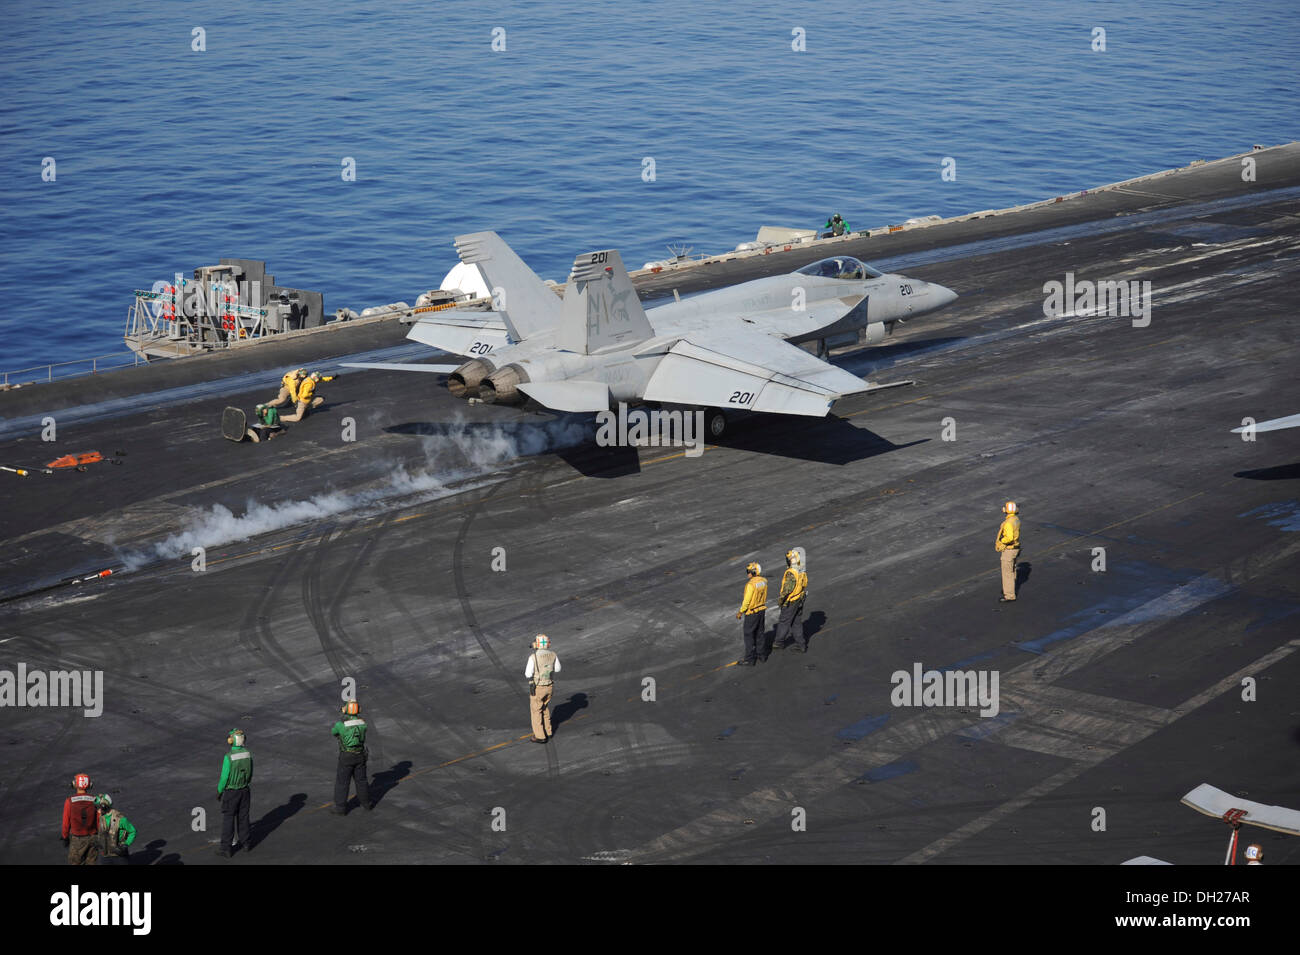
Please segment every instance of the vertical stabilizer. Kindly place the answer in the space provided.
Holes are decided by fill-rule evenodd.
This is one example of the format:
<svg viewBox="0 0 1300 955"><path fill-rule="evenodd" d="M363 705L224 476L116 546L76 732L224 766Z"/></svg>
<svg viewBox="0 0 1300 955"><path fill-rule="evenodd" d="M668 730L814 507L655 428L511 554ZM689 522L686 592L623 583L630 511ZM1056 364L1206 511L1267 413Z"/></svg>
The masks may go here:
<svg viewBox="0 0 1300 955"><path fill-rule="evenodd" d="M512 340L518 342L559 324L562 316L562 301L514 252L496 233L490 231L457 236L455 246L462 262L478 267L493 297L494 305L506 325Z"/></svg>
<svg viewBox="0 0 1300 955"><path fill-rule="evenodd" d="M585 355L609 346L634 344L653 337L654 331L641 306L635 290L616 249L582 254L576 258L563 302L563 314L557 345Z"/></svg>

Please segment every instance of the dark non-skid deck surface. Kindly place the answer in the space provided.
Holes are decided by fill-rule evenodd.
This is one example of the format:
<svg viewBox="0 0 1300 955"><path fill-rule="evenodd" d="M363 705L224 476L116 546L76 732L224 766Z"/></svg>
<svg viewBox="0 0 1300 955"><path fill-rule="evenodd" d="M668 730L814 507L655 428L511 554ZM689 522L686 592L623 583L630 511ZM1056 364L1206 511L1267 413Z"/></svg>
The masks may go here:
<svg viewBox="0 0 1300 955"><path fill-rule="evenodd" d="M135 568L106 580L0 604L0 668L103 669L106 703L99 719L72 709L15 709L3 714L0 861L59 862L55 825L71 774L88 771L137 824L144 861L215 862L216 784L226 730L241 725L258 762L252 803L261 845L236 863L673 861L1114 863L1145 853L1180 864L1222 861L1222 828L1177 802L1202 781L1265 803L1300 806L1297 613L1300 609L1300 431L1263 434L1251 444L1228 432L1248 415L1260 420L1300 412L1296 357L1300 203L1279 190L1300 184L1294 147L1260 153L1260 181L1231 189L1221 163L1162 181L1160 205L1186 201L1186 215L1115 231L1115 215L1151 207L1137 194L1085 234L908 269L962 295L949 310L905 326L890 344L835 359L871 380L917 379L917 385L842 401L827 421L752 417L696 460L669 449L606 451L583 442L595 430L585 418L463 405L423 376L355 373L327 386L328 408L269 446L235 445L219 437L220 408L275 392L278 365L262 388L67 424L52 454L35 433L0 444L1 463L31 463L72 450L126 451L122 465L22 479L4 473L0 591L11 594L103 565ZM785 550L796 543L809 552L811 652L740 669L739 602L747 560L763 561L775 591ZM330 816L339 681L352 677L372 726L370 767L381 799L374 813ZM891 673L919 664L999 673L1001 713L893 707ZM1149 328L1119 317L1045 317L1043 283L1075 278L1151 280L1156 301ZM547 631L560 658L552 745L530 744L523 668L534 633ZM1000 606L994 535L1004 499L1023 509L1022 600ZM90 400L54 390L44 408L31 391L21 415L53 414ZM1251 829L1272 862L1295 862L1295 839ZM954 228L950 243L979 242L990 219ZM1198 204L1201 194L1257 196L1226 208ZM191 571L192 544L208 543L206 572ZM221 545L223 521L255 537ZM191 831L192 810L206 808L208 832ZM1022 231L1061 224L1026 214ZM1243 678L1256 680L1257 701L1242 701ZM343 441L343 417L356 420L356 441Z"/></svg>

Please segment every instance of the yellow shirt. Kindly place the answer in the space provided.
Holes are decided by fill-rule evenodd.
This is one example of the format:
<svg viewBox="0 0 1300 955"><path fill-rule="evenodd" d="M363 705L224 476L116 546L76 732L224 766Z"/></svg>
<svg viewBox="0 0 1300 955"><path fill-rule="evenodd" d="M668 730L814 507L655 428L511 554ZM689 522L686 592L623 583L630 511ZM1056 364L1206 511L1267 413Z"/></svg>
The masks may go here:
<svg viewBox="0 0 1300 955"><path fill-rule="evenodd" d="M767 589L767 580L760 576L750 577L746 584L740 613L748 615L765 609Z"/></svg>
<svg viewBox="0 0 1300 955"><path fill-rule="evenodd" d="M282 377L282 385L290 394L291 400L297 401L298 381L295 371L291 371Z"/></svg>
<svg viewBox="0 0 1300 955"><path fill-rule="evenodd" d="M314 379L309 377L302 380L298 388L296 399L299 402L310 402L315 392L316 384Z"/></svg>
<svg viewBox="0 0 1300 955"><path fill-rule="evenodd" d="M996 544L996 549L1000 551L1008 549L1019 549L1020 545L1019 537L1020 529L1020 521L1017 515L1011 514L1006 517L1000 527Z"/></svg>
<svg viewBox="0 0 1300 955"><path fill-rule="evenodd" d="M786 591L788 586L790 588L783 599L783 603L793 603L803 598L806 593L808 579L807 574L788 567L783 577L782 590Z"/></svg>

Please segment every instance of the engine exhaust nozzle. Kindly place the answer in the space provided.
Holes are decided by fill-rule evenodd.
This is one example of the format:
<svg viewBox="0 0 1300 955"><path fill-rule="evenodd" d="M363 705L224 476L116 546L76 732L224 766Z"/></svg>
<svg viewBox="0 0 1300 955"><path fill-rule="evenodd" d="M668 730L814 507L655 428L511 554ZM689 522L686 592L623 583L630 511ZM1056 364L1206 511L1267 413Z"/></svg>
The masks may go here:
<svg viewBox="0 0 1300 955"><path fill-rule="evenodd" d="M479 388L479 396L484 403L493 404L521 404L527 397L518 389L518 385L529 381L527 374L519 365L512 363L491 374L482 381Z"/></svg>
<svg viewBox="0 0 1300 955"><path fill-rule="evenodd" d="M481 359L474 359L462 365L447 378L447 388L453 396L465 399L478 396L482 381L495 370L493 364Z"/></svg>

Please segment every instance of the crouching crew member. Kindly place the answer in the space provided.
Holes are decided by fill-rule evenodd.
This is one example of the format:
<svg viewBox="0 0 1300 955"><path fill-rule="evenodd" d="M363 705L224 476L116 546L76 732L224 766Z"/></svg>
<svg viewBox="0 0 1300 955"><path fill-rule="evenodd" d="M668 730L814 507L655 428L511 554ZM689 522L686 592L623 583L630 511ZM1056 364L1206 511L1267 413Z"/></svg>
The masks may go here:
<svg viewBox="0 0 1300 955"><path fill-rule="evenodd" d="M284 406L294 407L298 399L298 383L307 377L307 372L305 368L289 370L282 378L282 386L275 400L267 404L276 408Z"/></svg>
<svg viewBox="0 0 1300 955"><path fill-rule="evenodd" d="M360 716L360 710L358 701L348 701L342 708L342 718L334 723L331 733L338 739L339 753L335 784L333 813L341 815L345 814L352 781L355 780L357 794L360 805L370 811L373 807L369 793L368 770L367 764L368 754L365 743L367 724Z"/></svg>
<svg viewBox="0 0 1300 955"><path fill-rule="evenodd" d="M530 713L534 743L546 743L552 735L550 706L553 690L553 674L562 670L557 656L549 647L549 638L544 634L538 634L533 643L534 651L530 656L524 674L530 681Z"/></svg>
<svg viewBox="0 0 1300 955"><path fill-rule="evenodd" d="M304 419L309 411L319 407L324 403L324 398L315 392L318 383L323 379L319 372L314 372L309 376L305 377L298 386L296 409L294 414L283 416L281 420L285 422L298 422Z"/></svg>
<svg viewBox="0 0 1300 955"><path fill-rule="evenodd" d="M95 803L98 810L98 848L100 865L129 864L129 849L136 837L137 831L123 813L113 808L111 796L106 793L96 796Z"/></svg>
<svg viewBox="0 0 1300 955"><path fill-rule="evenodd" d="M1001 554L1001 563L1002 595L999 602L1016 601L1016 564L1020 551L1020 522L1016 502L1008 501L1004 506L1003 511L1006 516L999 529L995 545L996 550Z"/></svg>
<svg viewBox="0 0 1300 955"><path fill-rule="evenodd" d="M254 420L247 430L248 437L255 442L269 440L283 431L280 421L280 415L278 409L270 404L258 404L255 408Z"/></svg>
<svg viewBox="0 0 1300 955"><path fill-rule="evenodd" d="M223 816L222 839L218 847L218 854L228 859L231 855L238 828L239 843L247 852L252 850L249 816L251 805L251 781L253 777L253 761L251 752L245 748L245 734L237 728L231 730L227 739L230 749L223 759L222 771L217 790L221 803Z"/></svg>
<svg viewBox="0 0 1300 955"><path fill-rule="evenodd" d="M802 618L808 580L800 550L796 548L786 553L787 568L783 575L779 600L780 606L780 615L775 633L773 649L789 649L800 652L807 652L807 642L803 635ZM789 639L792 630L795 634L793 641Z"/></svg>
<svg viewBox="0 0 1300 955"><path fill-rule="evenodd" d="M765 629L765 607L767 591L767 580L761 576L761 565L756 562L750 562L746 568L748 579L745 586L741 607L735 616L743 621L744 658L738 664L745 666L754 666L756 659L764 661L768 658L764 639Z"/></svg>
<svg viewBox="0 0 1300 955"><path fill-rule="evenodd" d="M88 793L92 782L87 774L77 774L73 780L74 794L66 799L63 814L61 838L68 851L68 865L95 865L97 854L98 815L96 811L94 797Z"/></svg>

